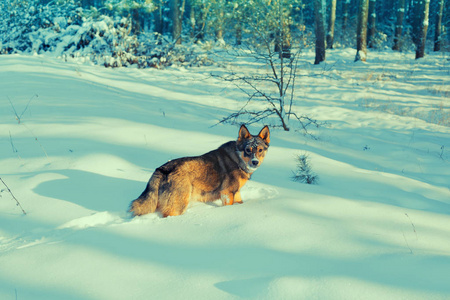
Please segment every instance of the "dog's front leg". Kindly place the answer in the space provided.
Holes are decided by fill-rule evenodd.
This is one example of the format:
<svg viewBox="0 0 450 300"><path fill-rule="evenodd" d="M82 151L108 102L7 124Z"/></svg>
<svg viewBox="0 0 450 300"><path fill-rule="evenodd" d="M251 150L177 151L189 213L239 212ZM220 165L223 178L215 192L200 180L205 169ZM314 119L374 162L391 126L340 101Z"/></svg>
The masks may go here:
<svg viewBox="0 0 450 300"><path fill-rule="evenodd" d="M233 193L228 193L224 194L221 194L221 198L223 205L224 206L229 205L233 205L234 201L234 197Z"/></svg>
<svg viewBox="0 0 450 300"><path fill-rule="evenodd" d="M239 191L235 193L234 196L234 203L242 204L243 202L241 196L240 191Z"/></svg>

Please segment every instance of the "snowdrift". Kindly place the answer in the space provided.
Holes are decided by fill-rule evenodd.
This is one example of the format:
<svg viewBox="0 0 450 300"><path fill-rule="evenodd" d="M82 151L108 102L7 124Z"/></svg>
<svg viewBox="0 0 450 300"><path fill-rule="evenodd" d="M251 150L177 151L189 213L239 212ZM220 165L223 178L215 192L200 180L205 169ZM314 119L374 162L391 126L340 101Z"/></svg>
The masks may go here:
<svg viewBox="0 0 450 300"><path fill-rule="evenodd" d="M330 50L327 64L334 67L325 73L325 65L311 66L313 53L306 53L300 69L306 73L324 73L320 76L302 77L296 89L296 109L329 124L314 131L317 140L304 137L300 132L272 130L270 149L263 164L242 191L244 204L223 207L218 203L192 205L184 215L162 219L156 213L132 219L126 212L129 202L140 194L153 170L166 161L177 157L204 153L237 136L238 127L230 125L212 126L224 116L238 109L244 99L237 88L206 76L211 69L108 69L75 61L65 62L44 56L0 55L0 175L28 214L23 215L6 188L0 185L0 299L366 299L448 299L450 295L448 280L450 273L450 130L448 126L449 67L439 55L431 55L419 61L413 61L413 55L388 52L370 53L371 63L353 63L354 50ZM290 180L295 164L295 155L307 153L320 181L315 185L303 185ZM254 133L260 125L249 128Z"/></svg>

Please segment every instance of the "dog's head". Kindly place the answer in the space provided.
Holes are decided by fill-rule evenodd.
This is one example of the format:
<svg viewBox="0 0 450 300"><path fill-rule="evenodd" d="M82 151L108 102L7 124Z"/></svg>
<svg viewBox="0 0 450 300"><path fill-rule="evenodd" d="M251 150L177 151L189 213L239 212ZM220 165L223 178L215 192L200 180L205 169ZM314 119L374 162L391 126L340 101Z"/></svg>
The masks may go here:
<svg viewBox="0 0 450 300"><path fill-rule="evenodd" d="M250 174L254 172L261 164L264 159L266 153L269 146L270 140L270 134L268 126L266 126L262 129L258 135L251 135L245 125L241 125L237 142L237 151L243 166L242 165L243 170Z"/></svg>

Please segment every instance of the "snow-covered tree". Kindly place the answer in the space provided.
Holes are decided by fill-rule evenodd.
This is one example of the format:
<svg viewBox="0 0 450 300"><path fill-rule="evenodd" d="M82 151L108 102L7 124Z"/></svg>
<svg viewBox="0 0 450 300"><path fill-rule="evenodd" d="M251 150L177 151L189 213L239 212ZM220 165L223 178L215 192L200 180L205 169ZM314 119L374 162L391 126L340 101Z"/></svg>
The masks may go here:
<svg viewBox="0 0 450 300"><path fill-rule="evenodd" d="M231 16L229 20L230 24L236 28L239 38L246 36L247 42L253 45L265 48L269 45L273 46L276 52L280 56L289 57L291 47L294 42L291 35L291 28L293 25L292 11L296 8L300 0L260 0L246 1L238 0L233 4L228 11Z"/></svg>
<svg viewBox="0 0 450 300"><path fill-rule="evenodd" d="M215 30L215 37L217 41L222 42L223 42L225 27L228 25L227 22L228 21L230 16L226 12L230 9L226 0L213 0L210 2L213 2L212 11L213 16L212 21Z"/></svg>
<svg viewBox="0 0 450 300"><path fill-rule="evenodd" d="M33 49L49 49L49 41L60 32L71 26L79 26L82 22L82 9L72 0L61 0L52 5L43 4L37 0L26 1L22 0L3 0L0 4L0 54L5 54L18 53L30 51L36 51ZM53 36L48 35L46 39L36 39L36 36L44 32L53 33Z"/></svg>
<svg viewBox="0 0 450 300"><path fill-rule="evenodd" d="M123 17L131 18L132 22L132 26L131 30L133 34L138 34L142 32L144 28L146 23L149 23L151 14L157 7L153 2L153 0L106 0L103 4L107 11L111 12L111 14L117 14ZM96 10L96 6L90 6L95 10ZM93 3L99 1L91 1Z"/></svg>
<svg viewBox="0 0 450 300"><path fill-rule="evenodd" d="M191 27L194 33L192 35L201 40L204 38L206 32L210 33L218 42L223 42L224 34L227 32L234 32L234 27L238 24L229 22L232 18L237 18L236 13L240 12L241 15L245 13L245 2L241 0L237 1L217 0L192 0L191 17L190 16ZM195 33L196 30L199 33Z"/></svg>

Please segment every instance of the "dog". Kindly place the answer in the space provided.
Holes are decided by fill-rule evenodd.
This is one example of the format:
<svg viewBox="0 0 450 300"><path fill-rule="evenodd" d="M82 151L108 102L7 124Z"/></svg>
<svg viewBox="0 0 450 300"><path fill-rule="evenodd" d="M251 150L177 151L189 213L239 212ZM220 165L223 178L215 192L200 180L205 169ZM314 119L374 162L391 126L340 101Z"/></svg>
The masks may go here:
<svg viewBox="0 0 450 300"><path fill-rule="evenodd" d="M184 213L191 201L209 202L221 199L223 205L232 205L236 203L243 203L240 194L240 190L249 179L252 174L262 163L268 149L270 141L270 134L268 126L264 126L258 135L251 135L246 126L242 125L239 131L237 140L228 142L222 145L217 149L202 155L193 157L184 157L169 161L155 170L142 194L130 203L129 212L134 216L139 216L157 211L161 213L163 217L180 215Z"/></svg>

